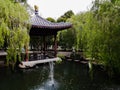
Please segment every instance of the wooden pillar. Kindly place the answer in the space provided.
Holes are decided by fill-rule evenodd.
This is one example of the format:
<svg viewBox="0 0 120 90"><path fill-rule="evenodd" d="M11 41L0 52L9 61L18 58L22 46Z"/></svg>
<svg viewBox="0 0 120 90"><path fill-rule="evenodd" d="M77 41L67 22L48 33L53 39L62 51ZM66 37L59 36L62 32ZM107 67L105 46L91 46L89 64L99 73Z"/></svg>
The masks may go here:
<svg viewBox="0 0 120 90"><path fill-rule="evenodd" d="M45 57L46 49L46 36L43 36L43 44L44 42L43 51Z"/></svg>
<svg viewBox="0 0 120 90"><path fill-rule="evenodd" d="M26 44L25 49L26 56L25 54L26 58L25 56L25 61L28 61L29 56L28 58L29 54L28 56L28 46Z"/></svg>
<svg viewBox="0 0 120 90"><path fill-rule="evenodd" d="M54 36L54 49L55 57L57 57L57 32Z"/></svg>

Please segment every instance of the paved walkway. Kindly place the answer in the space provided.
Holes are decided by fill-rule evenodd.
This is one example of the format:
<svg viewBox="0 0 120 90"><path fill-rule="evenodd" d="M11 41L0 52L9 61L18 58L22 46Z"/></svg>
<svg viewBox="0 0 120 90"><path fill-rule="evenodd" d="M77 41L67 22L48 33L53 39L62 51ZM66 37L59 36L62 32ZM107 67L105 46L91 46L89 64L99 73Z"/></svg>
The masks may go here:
<svg viewBox="0 0 120 90"><path fill-rule="evenodd" d="M0 56L6 56L8 54L4 51L0 51Z"/></svg>
<svg viewBox="0 0 120 90"><path fill-rule="evenodd" d="M60 60L62 59L58 57L54 58L52 58L48 59L50 58L41 60L29 61L22 61L22 64L19 64L19 67L22 68L26 68L35 66L37 64L46 63Z"/></svg>

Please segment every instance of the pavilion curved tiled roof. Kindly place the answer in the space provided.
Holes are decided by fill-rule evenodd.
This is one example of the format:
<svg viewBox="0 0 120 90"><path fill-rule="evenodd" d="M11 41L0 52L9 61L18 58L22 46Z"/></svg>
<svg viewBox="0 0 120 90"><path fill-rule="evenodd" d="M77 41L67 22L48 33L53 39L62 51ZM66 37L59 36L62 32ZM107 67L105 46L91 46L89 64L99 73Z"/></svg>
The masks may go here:
<svg viewBox="0 0 120 90"><path fill-rule="evenodd" d="M57 33L58 31L70 28L72 27L72 24L70 23L61 22L59 23L54 23L47 20L41 17L37 14L35 14L30 20L30 22L32 26L30 31L30 35L53 35Z"/></svg>

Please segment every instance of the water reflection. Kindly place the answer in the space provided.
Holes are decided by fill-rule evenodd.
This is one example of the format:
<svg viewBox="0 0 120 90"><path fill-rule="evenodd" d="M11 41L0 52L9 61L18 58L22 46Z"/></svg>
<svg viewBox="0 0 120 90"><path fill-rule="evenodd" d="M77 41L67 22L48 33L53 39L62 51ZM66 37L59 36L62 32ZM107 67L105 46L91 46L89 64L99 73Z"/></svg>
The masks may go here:
<svg viewBox="0 0 120 90"><path fill-rule="evenodd" d="M105 73L105 72L100 70L99 67L97 67L93 68L93 75L92 73L93 78L92 80L89 74L89 68L88 64L84 64L84 65L77 62L69 62L65 61L67 62L63 62L60 64L55 64L54 67L52 66L53 64L52 62L49 66L49 64L41 65L36 68L32 69L23 70L14 72L14 73L10 71L10 70L6 68L2 69L0 69L0 90L120 90L120 86L119 77L116 79L112 79L114 80L109 79ZM50 69L51 66L51 71Z"/></svg>

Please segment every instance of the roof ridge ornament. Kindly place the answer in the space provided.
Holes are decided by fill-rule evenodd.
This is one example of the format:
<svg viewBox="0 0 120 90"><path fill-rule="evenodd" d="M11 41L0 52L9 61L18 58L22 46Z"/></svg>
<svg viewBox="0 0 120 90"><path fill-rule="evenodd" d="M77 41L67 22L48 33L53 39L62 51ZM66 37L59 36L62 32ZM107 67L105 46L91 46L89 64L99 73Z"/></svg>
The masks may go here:
<svg viewBox="0 0 120 90"><path fill-rule="evenodd" d="M35 15L38 15L38 6L36 5L34 5L35 13Z"/></svg>

